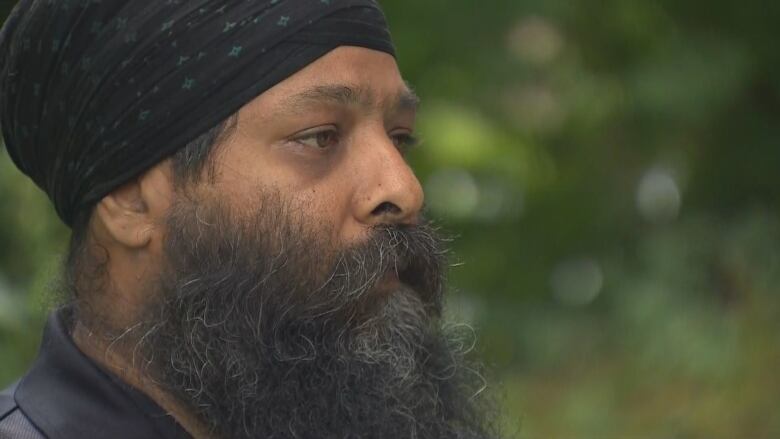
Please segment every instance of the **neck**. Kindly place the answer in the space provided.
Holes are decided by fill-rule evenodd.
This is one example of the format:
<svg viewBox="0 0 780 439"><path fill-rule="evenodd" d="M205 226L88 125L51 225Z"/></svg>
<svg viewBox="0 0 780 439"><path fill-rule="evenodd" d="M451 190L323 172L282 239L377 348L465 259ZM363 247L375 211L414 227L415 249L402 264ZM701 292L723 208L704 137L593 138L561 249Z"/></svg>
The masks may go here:
<svg viewBox="0 0 780 439"><path fill-rule="evenodd" d="M127 349L123 349L100 334L94 332L79 321L74 326L71 336L77 347L89 358L103 368L117 376L124 382L143 393L150 398L171 416L195 439L211 439L212 437L208 430L195 416L191 414L178 402L141 373L138 367L134 364L132 352L127 356Z"/></svg>

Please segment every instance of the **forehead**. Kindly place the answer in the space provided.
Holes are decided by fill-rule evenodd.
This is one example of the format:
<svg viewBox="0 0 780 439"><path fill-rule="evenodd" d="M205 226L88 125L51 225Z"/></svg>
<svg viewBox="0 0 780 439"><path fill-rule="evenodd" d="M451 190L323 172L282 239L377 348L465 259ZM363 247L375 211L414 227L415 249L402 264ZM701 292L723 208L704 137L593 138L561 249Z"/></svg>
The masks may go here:
<svg viewBox="0 0 780 439"><path fill-rule="evenodd" d="M248 116L263 114L271 108L284 104L293 107L306 101L330 101L343 104L356 103L379 105L391 100L402 100L401 105L416 106L416 98L403 80L394 57L384 52L359 47L343 46L333 50L301 70L268 90L247 104L241 111Z"/></svg>

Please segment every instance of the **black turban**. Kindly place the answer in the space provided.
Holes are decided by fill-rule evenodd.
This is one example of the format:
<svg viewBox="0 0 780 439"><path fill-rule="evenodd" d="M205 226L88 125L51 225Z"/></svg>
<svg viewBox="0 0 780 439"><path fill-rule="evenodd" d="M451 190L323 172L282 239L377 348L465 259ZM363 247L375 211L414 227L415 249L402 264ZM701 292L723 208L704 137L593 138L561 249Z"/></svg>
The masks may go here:
<svg viewBox="0 0 780 439"><path fill-rule="evenodd" d="M244 104L338 46L353 45L395 54L384 17L375 0L23 0L15 7L0 33L0 119L5 144L14 163L49 195L61 219L70 226L76 213L91 206L120 185L127 182L236 112Z"/></svg>

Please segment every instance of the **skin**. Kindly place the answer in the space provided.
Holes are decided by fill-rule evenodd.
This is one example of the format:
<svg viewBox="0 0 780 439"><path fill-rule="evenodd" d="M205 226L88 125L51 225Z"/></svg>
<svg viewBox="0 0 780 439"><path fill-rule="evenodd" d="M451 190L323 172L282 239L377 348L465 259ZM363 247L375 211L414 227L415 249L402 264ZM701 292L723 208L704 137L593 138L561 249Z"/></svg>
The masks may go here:
<svg viewBox="0 0 780 439"><path fill-rule="evenodd" d="M217 150L215 180L186 189L195 195L211 191L228 200L232 206L249 206L257 210L256 188L275 187L307 210L303 214L311 220L331 224L335 241L347 245L361 240L371 226L384 223L415 224L423 206L423 190L403 155L404 143L415 129L416 99L403 80L394 58L386 53L363 48L343 46L332 51L251 101L240 110L236 130ZM115 190L98 203L91 218L88 242L105 255L108 281L102 293L86 299L85 305L112 326L120 328L132 325L139 309L147 299L141 285L155 275L161 262L165 231L161 225L176 195L169 161L163 161L136 179ZM170 413L195 437L206 437L199 423L136 372L129 353L110 348L85 326L77 325L72 336L78 347L89 356L147 394ZM389 276L385 284L390 287L399 281Z"/></svg>

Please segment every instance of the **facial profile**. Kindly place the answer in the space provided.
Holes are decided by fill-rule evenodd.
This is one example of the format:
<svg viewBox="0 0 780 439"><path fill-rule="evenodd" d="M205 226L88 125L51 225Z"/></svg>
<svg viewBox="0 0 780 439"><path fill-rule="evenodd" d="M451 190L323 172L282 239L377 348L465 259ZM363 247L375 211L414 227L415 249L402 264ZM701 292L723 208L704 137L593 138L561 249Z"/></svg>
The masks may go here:
<svg viewBox="0 0 780 439"><path fill-rule="evenodd" d="M108 419L120 412L142 424L163 422L164 429L199 438L247 439L260 437L485 438L496 436L480 365L469 358L472 331L444 320L449 241L424 213L424 192L406 156L417 143L416 120L420 99L401 75L383 14L373 0L213 2L149 2L141 14L122 3L108 0L82 5L79 13L58 4L58 21L38 2L25 3L7 23L1 43L12 48L0 60L6 67L0 79L0 108L13 162L47 192L62 220L74 229L63 276L68 302L53 314L45 334L58 343L44 343L40 363L47 387L69 389L72 382L95 383L97 398L82 401L89 410L52 406L52 400L22 381L20 400L71 412L56 419L82 419L129 394L134 403L103 417ZM51 68L62 76L39 78L37 70L17 76L32 55L8 36L35 28L48 19L53 25L39 29L43 39L71 33L79 54L66 49ZM19 104L38 81L48 80L47 99L58 104L36 113ZM92 367L69 368L65 358L91 362L102 372L87 376ZM127 29L160 29L129 43ZM87 21L106 47L76 29ZM31 141L23 133L32 125L49 127ZM68 60L79 58L84 75L72 77ZM54 346L73 348L58 356L46 351ZM56 371L73 370L71 377Z"/></svg>
<svg viewBox="0 0 780 439"><path fill-rule="evenodd" d="M394 68L392 58L363 49L340 48L242 109L235 132L218 151L214 183L177 193L161 229L163 270L143 289L151 295L135 331L117 331L146 364L149 377L208 422L209 429L231 438L272 436L287 428L299 437L351 437L370 430L375 437L485 437L475 403L469 400L483 387L482 377L467 365L461 350L469 334L441 328L446 251L444 242L422 216L419 184L403 158L403 141L413 134L415 101ZM314 85L321 77L339 85ZM377 66L375 73L364 65Z"/></svg>

